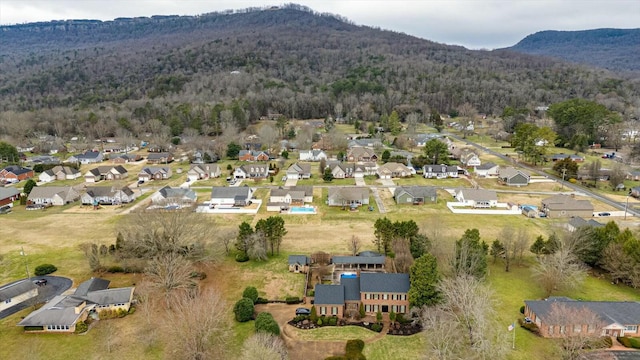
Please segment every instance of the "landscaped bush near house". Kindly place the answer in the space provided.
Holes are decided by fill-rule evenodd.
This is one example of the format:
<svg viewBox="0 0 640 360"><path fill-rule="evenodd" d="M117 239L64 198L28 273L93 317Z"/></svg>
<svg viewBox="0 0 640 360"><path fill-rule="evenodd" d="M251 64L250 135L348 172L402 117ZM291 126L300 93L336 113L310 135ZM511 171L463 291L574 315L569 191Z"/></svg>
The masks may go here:
<svg viewBox="0 0 640 360"><path fill-rule="evenodd" d="M610 336L603 336L602 339L602 341L605 347L608 348L612 347L613 345L613 341Z"/></svg>
<svg viewBox="0 0 640 360"><path fill-rule="evenodd" d="M107 319L120 318L125 316L128 314L126 310L122 309L116 309L118 310L112 309L105 309L107 310L103 310L99 311L99 316L101 320Z"/></svg>
<svg viewBox="0 0 640 360"><path fill-rule="evenodd" d="M313 290L309 290L307 294L307 296L311 297L315 296L315 291Z"/></svg>
<svg viewBox="0 0 640 360"><path fill-rule="evenodd" d="M249 286L245 288L242 295L244 298L248 298L251 299L254 304L255 304L258 298L258 291L255 287L251 286Z"/></svg>
<svg viewBox="0 0 640 360"><path fill-rule="evenodd" d="M286 297L285 302L288 304L297 304L301 302L300 298L298 297Z"/></svg>
<svg viewBox="0 0 640 360"><path fill-rule="evenodd" d="M87 331L88 330L88 326L86 323L82 322L79 322L76 324L75 333L83 333Z"/></svg>
<svg viewBox="0 0 640 360"><path fill-rule="evenodd" d="M640 338L620 337L616 339L624 346L628 348L633 348L640 349Z"/></svg>
<svg viewBox="0 0 640 360"><path fill-rule="evenodd" d="M254 304L252 300L248 298L243 298L239 300L234 306L233 313L234 311L235 319L239 322L247 322L253 318L254 310Z"/></svg>
<svg viewBox="0 0 640 360"><path fill-rule="evenodd" d="M521 306L519 310L521 314L524 314L525 310L525 306L523 306L525 305Z"/></svg>
<svg viewBox="0 0 640 360"><path fill-rule="evenodd" d="M261 312L256 318L255 322L255 326L256 332L264 332L273 334L277 336L280 335L280 329L278 324L270 313L266 312Z"/></svg>
<svg viewBox="0 0 640 360"><path fill-rule="evenodd" d="M36 267L34 272L36 276L41 276L53 273L53 272L57 271L57 267L52 264L41 264Z"/></svg>
<svg viewBox="0 0 640 360"><path fill-rule="evenodd" d="M346 353L355 352L362 352L364 348L365 344L363 340L359 339L354 339L352 340L348 340L345 346L345 349Z"/></svg>
<svg viewBox="0 0 640 360"><path fill-rule="evenodd" d="M293 318L293 322L298 322L306 320L309 320L309 316L307 315L298 315Z"/></svg>
<svg viewBox="0 0 640 360"><path fill-rule="evenodd" d="M377 323L375 323L371 325L371 330L376 332L380 332L382 330L383 326L384 325Z"/></svg>
<svg viewBox="0 0 640 360"><path fill-rule="evenodd" d="M336 326L338 321L337 317L333 316L331 317L329 317L327 321L327 324L331 326Z"/></svg>
<svg viewBox="0 0 640 360"><path fill-rule="evenodd" d="M236 262L245 262L249 261L249 256L245 253L239 253L241 254L237 254L235 258Z"/></svg>
<svg viewBox="0 0 640 360"><path fill-rule="evenodd" d="M536 334L539 334L539 330L538 326L534 323L525 323L523 319L518 319L518 322L520 326Z"/></svg>
<svg viewBox="0 0 640 360"><path fill-rule="evenodd" d="M310 316L310 320L314 323L316 323L318 319L316 307L314 306L311 307Z"/></svg>
<svg viewBox="0 0 640 360"><path fill-rule="evenodd" d="M107 272L112 273L122 273L125 271L123 267L115 265L116 266L111 266L106 269Z"/></svg>
<svg viewBox="0 0 640 360"><path fill-rule="evenodd" d="M269 300L261 297L258 297L255 302L255 304L265 304L269 303Z"/></svg>

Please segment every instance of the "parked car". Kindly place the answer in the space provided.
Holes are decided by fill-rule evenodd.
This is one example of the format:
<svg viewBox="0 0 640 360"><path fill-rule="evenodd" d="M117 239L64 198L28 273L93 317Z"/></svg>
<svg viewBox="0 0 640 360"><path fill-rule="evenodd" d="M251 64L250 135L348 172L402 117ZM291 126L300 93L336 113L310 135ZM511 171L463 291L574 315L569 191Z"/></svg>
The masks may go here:
<svg viewBox="0 0 640 360"><path fill-rule="evenodd" d="M45 279L37 279L33 281L35 285L39 286L43 286L47 285L47 282L49 282Z"/></svg>
<svg viewBox="0 0 640 360"><path fill-rule="evenodd" d="M612 215L608 212L602 212L597 214L599 215L597 216L608 216Z"/></svg>
<svg viewBox="0 0 640 360"><path fill-rule="evenodd" d="M296 309L296 315L310 315L311 312L310 309L301 307Z"/></svg>

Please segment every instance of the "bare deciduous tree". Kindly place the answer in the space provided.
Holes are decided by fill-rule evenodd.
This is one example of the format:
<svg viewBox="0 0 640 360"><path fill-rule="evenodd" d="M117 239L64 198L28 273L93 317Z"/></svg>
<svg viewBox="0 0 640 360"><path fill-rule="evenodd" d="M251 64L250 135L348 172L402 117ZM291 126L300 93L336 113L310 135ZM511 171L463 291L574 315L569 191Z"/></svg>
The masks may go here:
<svg viewBox="0 0 640 360"><path fill-rule="evenodd" d="M562 358L568 360L574 360L581 359L583 353L587 350L597 346L601 341L602 330L606 324L597 314L585 307L570 306L562 303L552 303L550 312L545 318L545 325L553 326L555 332L559 333Z"/></svg>
<svg viewBox="0 0 640 360"><path fill-rule="evenodd" d="M361 247L361 241L356 235L352 235L352 237L347 241L347 245L348 249L351 253L355 257L359 251Z"/></svg>
<svg viewBox="0 0 640 360"><path fill-rule="evenodd" d="M537 264L532 268L534 277L538 279L547 296L551 295L555 291L568 290L580 286L586 274L584 266L576 256L573 247L567 239L558 242L558 248L556 252L552 254L546 255L539 259Z"/></svg>
<svg viewBox="0 0 640 360"><path fill-rule="evenodd" d="M395 267L395 271L399 273L409 273L409 270L414 261L411 253L409 241L408 239L400 238L394 238L392 241L392 248L394 252L395 256L393 260Z"/></svg>
<svg viewBox="0 0 640 360"><path fill-rule="evenodd" d="M500 359L505 357L508 346L508 339L503 327L496 323L496 317L493 294L489 286L472 276L466 275L442 280L438 287L443 297L443 303L433 307L424 307L423 312L423 322L427 343L426 359L488 359L493 358Z"/></svg>
<svg viewBox="0 0 640 360"><path fill-rule="evenodd" d="M148 280L152 287L159 289L165 294L167 301L176 290L189 290L195 285L191 279L190 276L193 271L193 267L191 263L177 253L170 252L168 253L159 255L150 261L145 271Z"/></svg>
<svg viewBox="0 0 640 360"><path fill-rule="evenodd" d="M241 358L245 360L286 360L289 358L286 346L281 338L274 335L263 332L258 332L247 339L243 345Z"/></svg>
<svg viewBox="0 0 640 360"><path fill-rule="evenodd" d="M220 295L213 290L207 290L194 296L187 294L181 294L172 298L171 303L171 310L167 312L163 328L169 342L167 354L169 358L196 360L203 360L217 358L225 358L225 351L228 338L229 317L225 308L225 304Z"/></svg>

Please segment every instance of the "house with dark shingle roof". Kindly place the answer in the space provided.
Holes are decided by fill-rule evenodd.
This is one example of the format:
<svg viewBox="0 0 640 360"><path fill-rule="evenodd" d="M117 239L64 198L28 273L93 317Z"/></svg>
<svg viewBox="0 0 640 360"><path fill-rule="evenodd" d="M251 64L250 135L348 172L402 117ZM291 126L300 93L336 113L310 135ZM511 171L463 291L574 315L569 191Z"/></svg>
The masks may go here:
<svg viewBox="0 0 640 360"><path fill-rule="evenodd" d="M128 170L121 165L117 165L113 166L99 166L90 170L84 175L85 179L85 182L94 183L98 182L102 180L122 180L127 178L128 174Z"/></svg>
<svg viewBox="0 0 640 360"><path fill-rule="evenodd" d="M52 168L41 173L38 177L38 181L43 182L51 182L57 180L73 180L78 178L82 176L81 172L77 169L67 166L56 166Z"/></svg>
<svg viewBox="0 0 640 360"><path fill-rule="evenodd" d="M347 160L350 162L372 162L370 161L376 162L378 159L378 157L373 149L366 147L362 147L358 146L356 147L350 148L346 156Z"/></svg>
<svg viewBox="0 0 640 360"><path fill-rule="evenodd" d="M557 313L563 311L575 313L587 311L597 316L602 324L601 336L624 337L622 336L635 337L640 336L640 302L602 301L578 301L564 297L551 297L544 300L525 300L525 316L529 317L538 327L542 337L560 337L573 334L594 331L590 324L584 323L584 318L579 316L556 316Z"/></svg>
<svg viewBox="0 0 640 360"><path fill-rule="evenodd" d="M456 196L457 201L462 203L466 206L470 206L474 208L491 208L497 206L497 194L494 190L476 189L461 189L456 192L455 198Z"/></svg>
<svg viewBox="0 0 640 360"><path fill-rule="evenodd" d="M253 195L254 189L247 186L242 186L240 187L212 187L210 206L212 208L222 208L243 207L251 204L251 200Z"/></svg>
<svg viewBox="0 0 640 360"><path fill-rule="evenodd" d="M358 311L361 303L366 313L372 315L378 312L385 313L406 313L409 309L408 293L410 285L408 274L383 273L374 273L362 272L356 277L346 277L340 278L340 284L329 285L317 284L315 288L314 306L316 307L318 315L324 315L341 317L355 315Z"/></svg>
<svg viewBox="0 0 640 360"><path fill-rule="evenodd" d="M19 199L20 195L20 191L12 187L0 187L0 206L3 206L8 205L11 207L13 206L13 202Z"/></svg>
<svg viewBox="0 0 640 360"><path fill-rule="evenodd" d="M369 187L328 187L328 198L327 202L328 206L342 206L357 207L369 204Z"/></svg>
<svg viewBox="0 0 640 360"><path fill-rule="evenodd" d="M234 178L251 179L266 179L269 175L269 166L266 164L247 164L239 167L234 170Z"/></svg>
<svg viewBox="0 0 640 360"><path fill-rule="evenodd" d="M73 155L64 162L71 163L79 163L84 165L89 164L93 164L98 163L103 161L103 154L98 151L85 151L84 153L78 154Z"/></svg>
<svg viewBox="0 0 640 360"><path fill-rule="evenodd" d="M298 163L294 163L287 169L286 174L287 179L309 179L311 176L311 165L309 164Z"/></svg>
<svg viewBox="0 0 640 360"><path fill-rule="evenodd" d="M141 181L160 180L164 180L169 179L172 175L172 171L170 167L144 167L138 174L138 180Z"/></svg>
<svg viewBox="0 0 640 360"><path fill-rule="evenodd" d="M305 273L305 274L309 271L309 267L311 262L311 260L308 256L304 255L289 255L288 260L289 271L296 273Z"/></svg>
<svg viewBox="0 0 640 360"><path fill-rule="evenodd" d="M604 227L605 225L593 219L586 220L580 217L572 217L569 221L565 226L568 231L574 232L581 228L586 227L595 228Z"/></svg>
<svg viewBox="0 0 640 360"><path fill-rule="evenodd" d="M36 285L29 279L14 282L0 287L0 312L21 303L29 300L38 296L38 290Z"/></svg>
<svg viewBox="0 0 640 360"><path fill-rule="evenodd" d="M172 154L167 152L158 152L156 153L150 153L147 157L147 164L166 164L171 163L174 159Z"/></svg>
<svg viewBox="0 0 640 360"><path fill-rule="evenodd" d="M426 202L435 203L437 200L437 192L435 187L427 186L399 186L394 191L394 198L397 204L409 204L418 205L423 204Z"/></svg>
<svg viewBox="0 0 640 360"><path fill-rule="evenodd" d="M499 168L498 177L499 181L509 186L524 186L528 185L530 180L530 176L524 172L513 167L507 167L505 168Z"/></svg>
<svg viewBox="0 0 640 360"><path fill-rule="evenodd" d="M440 165L432 165L428 164L423 166L423 174L424 178L435 178L439 179L448 178L458 178L458 166L450 166L442 164Z"/></svg>
<svg viewBox="0 0 640 360"><path fill-rule="evenodd" d="M81 196L81 203L84 205L118 205L133 202L137 197L139 195L130 188L126 186L118 189L118 188L111 186L93 186L85 188L85 192Z"/></svg>
<svg viewBox="0 0 640 360"><path fill-rule="evenodd" d="M474 171L477 176L480 177L488 177L497 176L499 171L499 165L496 164L492 162L488 162L474 167Z"/></svg>
<svg viewBox="0 0 640 360"><path fill-rule="evenodd" d="M91 310L99 313L103 311L129 311L133 299L134 287L109 289L109 280L92 278L80 284L74 293L70 295L59 295L48 301L45 305L31 313L18 323L18 326L23 326L25 331L36 332L74 333L77 323L86 320Z"/></svg>
<svg viewBox="0 0 640 360"><path fill-rule="evenodd" d="M1 170L0 171L0 180L9 181L14 181L16 182L29 179L34 177L36 175L32 169L19 166L15 165L10 165Z"/></svg>
<svg viewBox="0 0 640 360"><path fill-rule="evenodd" d="M351 271L355 270L378 271L384 271L386 256L376 253L372 253L369 255L347 256L341 256L335 255L331 257L331 262L334 266L334 271Z"/></svg>

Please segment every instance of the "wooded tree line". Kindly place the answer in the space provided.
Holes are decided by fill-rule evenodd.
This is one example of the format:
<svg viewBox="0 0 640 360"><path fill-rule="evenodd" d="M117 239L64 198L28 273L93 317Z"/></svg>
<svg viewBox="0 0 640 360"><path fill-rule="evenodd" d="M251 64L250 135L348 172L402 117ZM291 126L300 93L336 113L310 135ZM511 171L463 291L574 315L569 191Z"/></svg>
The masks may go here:
<svg viewBox="0 0 640 360"><path fill-rule="evenodd" d="M53 135L74 134L112 136L124 130L136 136L142 132L163 133L168 135L221 134L227 125L242 129L271 112L290 118L343 118L349 121L386 122L395 109L399 121L406 122L409 114L416 114L419 121L428 121L433 110L448 113L466 103L485 114L500 114L505 107L530 108L578 97L597 100L626 117L631 116L637 106L632 99L639 93L637 84L621 80L611 81L612 75L538 58L501 51L484 52L443 45L397 33L356 26L335 17L318 15L294 5L275 11L250 11L238 14L213 14L201 17L173 17L95 24L91 23L20 26L3 33L5 54L0 64L2 83L0 87L0 125L8 134L24 136L35 131ZM35 34L42 37L45 27L43 42L35 41ZM39 46L38 53L23 50ZM67 37L70 28L75 37Z"/></svg>

